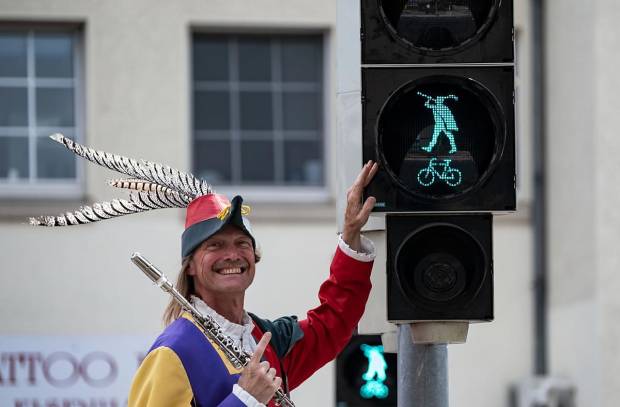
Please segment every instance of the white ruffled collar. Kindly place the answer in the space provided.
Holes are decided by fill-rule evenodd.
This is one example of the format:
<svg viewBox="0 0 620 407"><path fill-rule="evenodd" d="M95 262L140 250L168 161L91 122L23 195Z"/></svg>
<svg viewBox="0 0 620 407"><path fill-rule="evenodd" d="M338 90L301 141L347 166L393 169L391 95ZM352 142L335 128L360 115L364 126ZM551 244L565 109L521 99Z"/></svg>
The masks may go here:
<svg viewBox="0 0 620 407"><path fill-rule="evenodd" d="M211 308L202 300L196 296L191 296L191 303L203 314L211 316L222 329L222 333L232 338L236 346L240 346L247 352L253 353L256 347L256 342L251 333L254 328L254 324L250 316L245 310L242 319L243 325L238 324L231 322Z"/></svg>

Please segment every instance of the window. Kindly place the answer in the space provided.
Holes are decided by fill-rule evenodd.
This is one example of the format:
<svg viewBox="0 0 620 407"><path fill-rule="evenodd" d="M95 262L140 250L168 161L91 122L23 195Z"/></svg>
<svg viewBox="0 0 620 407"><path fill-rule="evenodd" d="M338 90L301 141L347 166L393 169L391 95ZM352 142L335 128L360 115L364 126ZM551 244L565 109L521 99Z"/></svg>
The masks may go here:
<svg viewBox="0 0 620 407"><path fill-rule="evenodd" d="M11 27L0 27L0 193L4 196L31 196L50 192L64 196L79 192L80 174L75 156L58 147L48 136L58 131L76 140L81 140L76 99L79 90L77 55L78 36L76 29L27 29Z"/></svg>
<svg viewBox="0 0 620 407"><path fill-rule="evenodd" d="M193 160L195 173L210 182L217 188L223 186L318 187L323 188L325 184L323 118L323 39L321 35L274 36L193 34Z"/></svg>

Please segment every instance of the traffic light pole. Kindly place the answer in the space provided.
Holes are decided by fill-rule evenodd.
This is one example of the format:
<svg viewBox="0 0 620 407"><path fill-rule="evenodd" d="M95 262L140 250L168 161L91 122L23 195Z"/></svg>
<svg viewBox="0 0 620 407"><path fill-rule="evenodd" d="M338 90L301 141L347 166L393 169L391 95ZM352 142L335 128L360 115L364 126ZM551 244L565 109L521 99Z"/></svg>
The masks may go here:
<svg viewBox="0 0 620 407"><path fill-rule="evenodd" d="M465 343L468 329L468 322L424 322L420 323L398 325L398 384L397 407L449 407L449 400L447 343Z"/></svg>
<svg viewBox="0 0 620 407"><path fill-rule="evenodd" d="M448 407L448 382L447 359L447 344L413 344L410 325L399 325L398 362L398 384L397 407Z"/></svg>

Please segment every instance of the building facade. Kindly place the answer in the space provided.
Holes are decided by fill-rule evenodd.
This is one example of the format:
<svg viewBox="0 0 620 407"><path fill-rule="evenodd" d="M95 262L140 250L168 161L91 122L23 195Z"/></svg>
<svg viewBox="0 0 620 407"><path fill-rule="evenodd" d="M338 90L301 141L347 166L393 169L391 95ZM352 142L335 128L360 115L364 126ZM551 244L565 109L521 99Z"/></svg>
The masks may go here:
<svg viewBox="0 0 620 407"><path fill-rule="evenodd" d="M168 298L156 289L129 262L130 254L139 251L173 277L180 266L180 236L183 230L183 211L163 210L77 227L36 230L26 224L27 216L58 213L123 195L105 183L118 175L76 159L46 137L59 131L96 149L167 164L206 177L222 194L242 193L253 209L251 215L264 255L247 298L247 308L266 318L295 314L301 316L318 302L315 293L326 276L337 239L337 202L342 194L337 168L356 159L338 157L337 116L339 80L335 66L347 51L337 47L337 14L358 9L350 2L269 0L264 2L197 0L175 2L152 0L119 1L0 0L0 77L0 275L5 283L0 286L2 335L23 338L70 336L74 342L85 336L107 337L111 341L129 335L155 336L161 328L161 315ZM519 209L516 214L498 217L495 222L495 322L471 326L467 344L449 347L451 406L507 406L509 385L530 374L532 365L531 242L528 142L528 64L523 62L519 71ZM334 368L330 363L292 394L298 406L334 405ZM528 7L519 1L516 15L518 54L528 61ZM380 306L383 266L380 247L369 314Z"/></svg>

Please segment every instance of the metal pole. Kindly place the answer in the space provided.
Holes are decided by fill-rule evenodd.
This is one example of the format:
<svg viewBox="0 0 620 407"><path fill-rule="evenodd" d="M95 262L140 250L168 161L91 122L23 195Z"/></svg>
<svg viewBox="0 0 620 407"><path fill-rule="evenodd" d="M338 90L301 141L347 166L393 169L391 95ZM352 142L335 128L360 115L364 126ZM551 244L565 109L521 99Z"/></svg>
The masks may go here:
<svg viewBox="0 0 620 407"><path fill-rule="evenodd" d="M448 407L449 403L448 396L447 344L431 344L417 345L413 343L411 333L410 325L406 324L398 326L398 386L397 407Z"/></svg>
<svg viewBox="0 0 620 407"><path fill-rule="evenodd" d="M533 96L532 101L533 123L533 163L534 167L533 182L534 196L532 212L533 216L534 262L534 373L538 375L546 375L548 370L547 339L548 334L547 319L547 288L548 282L547 267L547 232L546 171L546 150L544 113L545 105L544 87L545 83L544 66L544 0L532 0L532 48L533 78L532 82Z"/></svg>

